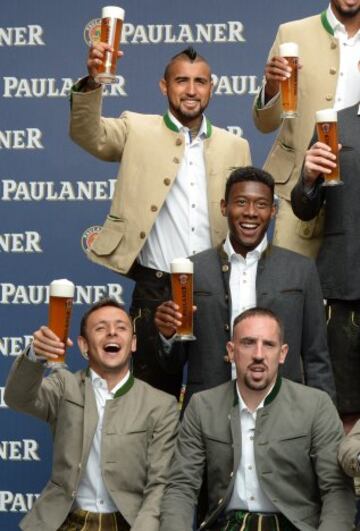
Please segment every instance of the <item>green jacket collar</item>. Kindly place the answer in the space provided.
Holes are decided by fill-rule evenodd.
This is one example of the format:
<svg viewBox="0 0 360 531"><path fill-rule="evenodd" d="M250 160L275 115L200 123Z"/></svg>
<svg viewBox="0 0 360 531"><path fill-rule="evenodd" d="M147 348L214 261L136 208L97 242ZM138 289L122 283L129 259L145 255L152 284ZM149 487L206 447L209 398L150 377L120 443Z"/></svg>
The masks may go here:
<svg viewBox="0 0 360 531"><path fill-rule="evenodd" d="M164 121L166 126L171 130L178 133L179 132L179 128L178 127L171 119L168 112L166 112L163 116ZM206 124L206 137L208 138L211 136L212 132L212 125L210 121L205 116Z"/></svg>
<svg viewBox="0 0 360 531"><path fill-rule="evenodd" d="M115 399L126 394L133 386L135 382L134 376L131 372L130 375L125 384L120 387L115 393L113 398ZM86 372L86 376L90 378L90 369L91 368L87 367Z"/></svg>
<svg viewBox="0 0 360 531"><path fill-rule="evenodd" d="M278 374L275 384L273 388L269 394L265 399L264 403L264 407L272 403L280 391L282 380L281 376ZM237 406L239 401L236 384L236 380L235 378L233 387L234 395L234 399L233 406Z"/></svg>
<svg viewBox="0 0 360 531"><path fill-rule="evenodd" d="M322 12L320 16L321 18L321 22L324 28L327 32L333 36L334 36L334 31L327 17L327 13L326 10Z"/></svg>

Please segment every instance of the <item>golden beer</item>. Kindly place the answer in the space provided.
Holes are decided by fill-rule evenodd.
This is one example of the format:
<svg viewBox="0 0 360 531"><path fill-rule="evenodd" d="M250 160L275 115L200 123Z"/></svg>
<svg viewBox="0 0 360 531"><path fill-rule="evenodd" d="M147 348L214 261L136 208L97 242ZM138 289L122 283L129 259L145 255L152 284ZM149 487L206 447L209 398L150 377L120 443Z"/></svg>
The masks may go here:
<svg viewBox="0 0 360 531"><path fill-rule="evenodd" d="M331 186L343 184L340 178L338 148L338 139L337 116L337 110L331 109L324 109L316 112L316 127L318 139L321 142L327 145L331 148L332 153L336 155L336 167L328 174L323 174L324 180L323 186Z"/></svg>
<svg viewBox="0 0 360 531"><path fill-rule="evenodd" d="M102 64L98 68L98 72L95 79L98 83L112 83L116 82L117 52L119 48L122 28L125 12L122 8L114 6L107 6L102 9L101 30L100 41L108 44L113 48L114 52L106 51L105 50Z"/></svg>
<svg viewBox="0 0 360 531"><path fill-rule="evenodd" d="M281 82L281 97L283 110L282 115L283 118L293 118L297 116L298 80L298 66L299 62L298 57L299 54L298 49L298 45L295 43L284 43L280 45L279 50L280 56L284 57L288 62L288 64L292 69L290 77Z"/></svg>
<svg viewBox="0 0 360 531"><path fill-rule="evenodd" d="M75 288L73 283L65 279L58 280L54 280L50 285L49 311L48 322L48 326L58 337L65 345L65 349L69 330L72 307ZM58 356L57 359L50 359L47 366L52 367L58 365L64 365L65 354L62 356Z"/></svg>
<svg viewBox="0 0 360 531"><path fill-rule="evenodd" d="M171 274L172 300L179 306L179 310L182 314L182 325L177 328L175 339L181 341L195 340L195 336L193 334L193 264L189 259L183 258L177 258L171 264Z"/></svg>

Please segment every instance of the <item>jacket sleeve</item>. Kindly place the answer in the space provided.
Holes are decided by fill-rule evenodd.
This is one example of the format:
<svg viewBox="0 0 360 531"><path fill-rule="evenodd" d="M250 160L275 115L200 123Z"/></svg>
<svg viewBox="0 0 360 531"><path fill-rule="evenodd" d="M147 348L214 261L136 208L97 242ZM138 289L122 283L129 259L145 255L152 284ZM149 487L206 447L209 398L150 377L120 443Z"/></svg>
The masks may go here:
<svg viewBox="0 0 360 531"><path fill-rule="evenodd" d="M314 421L310 454L318 480L318 485L322 503L319 531L348 531L352 529L355 513L355 500L350 482L343 473L337 461L337 455L339 444L343 436L343 427L334 406L326 395L321 394Z"/></svg>
<svg viewBox="0 0 360 531"><path fill-rule="evenodd" d="M302 336L301 347L303 362L305 383L309 386L317 388L327 392L335 403L336 397L335 385L327 342L325 310L320 282L317 270L314 262L310 258L307 262L308 265L304 283L304 296L303 319Z"/></svg>
<svg viewBox="0 0 360 531"><path fill-rule="evenodd" d="M281 117L282 109L280 97L275 97L268 105L264 106L261 105L261 92L254 98L252 113L254 123L257 129L263 133L269 133L275 131L281 124ZM281 26L280 26L274 42L268 55L268 60L278 54L279 45L281 42ZM261 88L262 92L265 88L265 81Z"/></svg>
<svg viewBox="0 0 360 531"><path fill-rule="evenodd" d="M102 104L102 87L89 92L72 92L71 98L70 129L70 136L73 141L89 153L102 160L109 161L121 161L124 147L126 142L128 122L126 113L117 118L105 118L101 116Z"/></svg>
<svg viewBox="0 0 360 531"><path fill-rule="evenodd" d="M147 474L147 480L143 495L143 501L139 512L131 528L132 531L159 531L160 506L165 487L168 477L169 469L173 456L175 441L178 429L179 410L175 398L168 398L159 412L158 417L147 452L148 467Z"/></svg>
<svg viewBox="0 0 360 531"><path fill-rule="evenodd" d="M197 502L198 496L202 482L203 473L205 465L205 445L201 431L200 420L197 408L197 396L193 395L185 412L176 445L174 458L170 470L169 480L164 495L161 507L161 520L160 531L191 531L193 527L194 510Z"/></svg>
<svg viewBox="0 0 360 531"><path fill-rule="evenodd" d="M358 420L351 431L342 441L339 448L339 456L338 454L339 461L345 473L352 477L360 477L360 463L358 457L360 453L360 420Z"/></svg>
<svg viewBox="0 0 360 531"><path fill-rule="evenodd" d="M20 412L29 414L38 418L51 424L56 421L59 404L64 391L64 384L58 372L54 372L49 376L43 379L44 368L42 364L29 360L25 353L15 360L7 379L4 398L8 406L13 409Z"/></svg>

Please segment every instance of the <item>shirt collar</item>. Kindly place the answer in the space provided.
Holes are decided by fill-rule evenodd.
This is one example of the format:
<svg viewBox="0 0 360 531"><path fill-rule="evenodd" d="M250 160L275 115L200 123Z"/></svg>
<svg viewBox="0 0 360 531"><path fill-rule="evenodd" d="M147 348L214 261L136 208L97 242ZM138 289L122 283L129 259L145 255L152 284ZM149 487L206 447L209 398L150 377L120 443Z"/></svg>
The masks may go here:
<svg viewBox="0 0 360 531"><path fill-rule="evenodd" d="M121 379L111 391L108 390L108 388L106 380L100 377L94 370L90 368L89 371L90 378L92 383L93 387L100 387L105 390L107 390L108 393L114 397L117 391L129 380L130 376L130 371L128 371L126 375Z"/></svg>
<svg viewBox="0 0 360 531"><path fill-rule="evenodd" d="M332 9L330 3L326 11L326 19L332 30L332 31L334 35L336 31L339 31L345 35L347 39L348 39L352 41L356 39L360 34L360 30L353 36L350 38L348 38L347 32L345 27L336 17Z"/></svg>
<svg viewBox="0 0 360 531"><path fill-rule="evenodd" d="M238 397L239 402L239 406L240 412L247 411L251 414L257 413L257 411L263 407L266 399L269 396L273 389L275 385L275 383L273 384L262 401L258 404L257 408L252 412L251 413L248 407L244 401L241 395L237 382L236 383L236 389Z"/></svg>
<svg viewBox="0 0 360 531"><path fill-rule="evenodd" d="M267 236L265 233L264 237L255 249L247 253L246 258L255 257L258 261L262 254L266 249L268 245ZM224 245L224 250L228 256L230 261L232 257L240 257L244 259L242 256L236 253L231 243L230 238L230 234L228 231Z"/></svg>
<svg viewBox="0 0 360 531"><path fill-rule="evenodd" d="M188 132L189 128L184 126L172 113L168 110L164 117L164 121L168 128L176 132ZM211 136L212 126L209 120L203 114L201 125L199 131L198 136L202 138L209 137Z"/></svg>

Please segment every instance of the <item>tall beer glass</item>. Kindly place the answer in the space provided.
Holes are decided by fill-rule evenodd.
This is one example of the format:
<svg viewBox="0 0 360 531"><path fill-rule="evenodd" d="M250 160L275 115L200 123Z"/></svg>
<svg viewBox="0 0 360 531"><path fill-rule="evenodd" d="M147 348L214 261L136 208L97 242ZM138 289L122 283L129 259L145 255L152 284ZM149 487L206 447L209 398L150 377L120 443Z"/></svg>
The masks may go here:
<svg viewBox="0 0 360 531"><path fill-rule="evenodd" d="M175 339L179 341L188 341L196 339L193 333L193 264L188 258L177 258L172 261L170 266L171 274L172 298L175 303L179 306L179 310L182 314L182 325L177 328Z"/></svg>
<svg viewBox="0 0 360 531"><path fill-rule="evenodd" d="M50 286L50 290L48 326L59 338L64 343L66 349L66 343L68 335L75 287L73 283L66 279L59 279L51 282ZM52 359L47 362L48 367L53 368L66 367L65 354L56 358Z"/></svg>
<svg viewBox="0 0 360 531"><path fill-rule="evenodd" d="M316 114L316 127L318 139L319 141L328 145L331 149L332 153L336 155L336 167L332 170L330 174L323 174L324 178L323 186L331 186L342 185L343 183L340 179L338 148L338 139L337 116L337 111L331 108L317 111Z"/></svg>
<svg viewBox="0 0 360 531"><path fill-rule="evenodd" d="M122 8L115 6L108 6L102 8L101 30L100 41L108 44L112 47L114 51L105 51L102 64L98 68L98 72L95 78L96 81L103 84L116 82L117 51L118 51L120 42L122 28L125 12Z"/></svg>
<svg viewBox="0 0 360 531"><path fill-rule="evenodd" d="M280 44L279 49L279 55L285 58L292 69L290 77L281 82L281 95L283 112L282 113L282 118L294 118L298 116L297 109L298 85L298 66L299 48L296 43L289 42Z"/></svg>

